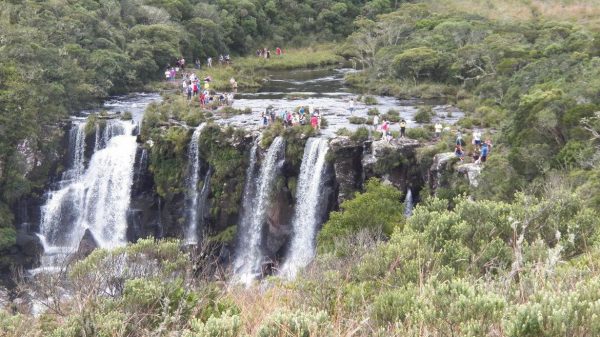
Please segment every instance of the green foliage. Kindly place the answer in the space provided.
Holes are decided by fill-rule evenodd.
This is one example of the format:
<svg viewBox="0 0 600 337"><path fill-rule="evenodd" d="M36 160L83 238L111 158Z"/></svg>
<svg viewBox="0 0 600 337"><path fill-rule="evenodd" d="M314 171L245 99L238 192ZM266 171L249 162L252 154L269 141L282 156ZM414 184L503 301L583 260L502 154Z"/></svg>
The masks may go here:
<svg viewBox="0 0 600 337"><path fill-rule="evenodd" d="M430 123L434 113L431 107L432 106L420 106L418 110L414 117L415 121L419 123Z"/></svg>
<svg viewBox="0 0 600 337"><path fill-rule="evenodd" d="M7 249L16 244L16 232L14 228L10 227L0 227L0 251Z"/></svg>
<svg viewBox="0 0 600 337"><path fill-rule="evenodd" d="M367 119L363 117L352 116L347 118L350 124L365 124L367 121Z"/></svg>
<svg viewBox="0 0 600 337"><path fill-rule="evenodd" d="M195 319L191 323L191 331L184 332L183 337L236 337L240 335L241 327L242 324L239 315L234 315L229 313L225 313L217 317L212 316L205 322Z"/></svg>
<svg viewBox="0 0 600 337"><path fill-rule="evenodd" d="M430 140L433 138L433 134L429 129L423 128L407 128L406 131L406 136L409 138L421 140L426 141Z"/></svg>
<svg viewBox="0 0 600 337"><path fill-rule="evenodd" d="M378 102L376 98L372 96L366 96L363 98L363 102L367 105L374 105L378 104Z"/></svg>
<svg viewBox="0 0 600 337"><path fill-rule="evenodd" d="M597 303L600 286L597 279L578 282L573 288L565 291L547 288L540 291L527 302L516 307L507 320L507 336L556 336L560 335L579 336L594 335L600 333L600 326L594 318L599 315Z"/></svg>
<svg viewBox="0 0 600 337"><path fill-rule="evenodd" d="M378 109L376 108L369 108L367 112L367 115L372 116L379 115L380 113Z"/></svg>
<svg viewBox="0 0 600 337"><path fill-rule="evenodd" d="M278 312L272 315L258 330L257 336L262 337L276 337L284 335L291 336L300 336L304 337L315 336L333 336L333 332L331 326L327 313L322 311L308 310L300 310L293 312Z"/></svg>
<svg viewBox="0 0 600 337"><path fill-rule="evenodd" d="M340 211L335 211L331 213L328 221L324 224L323 228L318 235L318 246L321 251L332 251L335 247L335 243L339 238L352 235L364 228L371 229L382 229L384 233L391 234L394 228L402 224L403 216L403 205L400 200L401 193L392 186L386 186L376 179L372 179L367 182L364 193L357 193L354 199L344 201L340 206Z"/></svg>

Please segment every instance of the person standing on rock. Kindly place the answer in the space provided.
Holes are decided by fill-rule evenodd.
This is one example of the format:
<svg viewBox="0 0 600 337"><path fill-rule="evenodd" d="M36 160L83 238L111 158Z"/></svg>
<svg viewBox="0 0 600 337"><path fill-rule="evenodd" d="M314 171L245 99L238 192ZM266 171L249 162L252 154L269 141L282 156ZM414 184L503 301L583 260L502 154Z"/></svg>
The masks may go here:
<svg viewBox="0 0 600 337"><path fill-rule="evenodd" d="M355 109L355 101L353 97L350 101L349 106L349 110L351 114L352 117Z"/></svg>
<svg viewBox="0 0 600 337"><path fill-rule="evenodd" d="M440 138L443 127L441 123L439 122L437 122L434 127L435 131L435 137L439 139Z"/></svg>
<svg viewBox="0 0 600 337"><path fill-rule="evenodd" d="M400 123L400 136L401 138L405 138L406 124L406 122L403 118Z"/></svg>
<svg viewBox="0 0 600 337"><path fill-rule="evenodd" d="M460 130L457 130L456 143L456 145L460 145L461 147L463 145L462 134Z"/></svg>
<svg viewBox="0 0 600 337"><path fill-rule="evenodd" d="M377 131L379 124L379 116L377 115L376 114L373 118L373 130L376 131Z"/></svg>
<svg viewBox="0 0 600 337"><path fill-rule="evenodd" d="M483 143L481 149L481 155L479 161L481 163L485 163L487 159L488 153L489 152L488 145L485 143Z"/></svg>
<svg viewBox="0 0 600 337"><path fill-rule="evenodd" d="M478 149L482 148L481 147L481 133L479 130L475 130L473 133L473 145Z"/></svg>
<svg viewBox="0 0 600 337"><path fill-rule="evenodd" d="M311 120L310 120L312 128L316 130L318 126L318 120L317 116L313 114L311 117Z"/></svg>

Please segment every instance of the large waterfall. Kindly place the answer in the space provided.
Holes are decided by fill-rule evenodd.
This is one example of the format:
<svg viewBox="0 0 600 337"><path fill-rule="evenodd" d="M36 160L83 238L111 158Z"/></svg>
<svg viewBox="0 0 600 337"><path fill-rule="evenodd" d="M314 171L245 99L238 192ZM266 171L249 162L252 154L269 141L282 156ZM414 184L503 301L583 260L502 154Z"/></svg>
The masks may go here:
<svg viewBox="0 0 600 337"><path fill-rule="evenodd" d="M323 192L322 183L326 167L326 154L328 150L328 143L326 139L318 138L310 138L305 147L300 173L297 186L295 213L293 219L293 236L285 262L282 267L280 273L283 277L294 278L298 270L306 266L313 259L315 252L315 238L320 219L322 196Z"/></svg>
<svg viewBox="0 0 600 337"><path fill-rule="evenodd" d="M70 137L70 145L72 162L71 167L64 175L58 191L50 192L47 202L42 208L40 230L45 248L45 255L42 259L42 267L51 267L61 263L66 254L75 252L86 229L89 229L99 246L110 248L126 243L126 231L127 227L126 214L130 201L130 193L133 180L133 169L137 145L135 136L131 136L134 126L131 122L115 120L107 120L104 132L97 137L98 143L94 145L95 151L86 170L84 165L85 133L85 123L75 124Z"/></svg>
<svg viewBox="0 0 600 337"><path fill-rule="evenodd" d="M271 145L263 161L258 179L256 179L256 171L254 167L256 163L256 157L257 143L253 146L250 159L250 165L247 170L247 175L244 195L242 217L239 229L239 243L236 256L234 263L234 270L237 280L243 283L249 284L253 280L260 275L264 257L261 249L263 229L266 213L277 172L277 163L285 147L285 143L282 137L276 137Z"/></svg>
<svg viewBox="0 0 600 337"><path fill-rule="evenodd" d="M186 199L187 209L187 229L185 235L185 242L188 244L198 244L198 221L204 221L198 218L199 196L198 187L200 163L199 146L198 141L205 124L203 123L194 130L188 149L188 176L186 181L187 201Z"/></svg>

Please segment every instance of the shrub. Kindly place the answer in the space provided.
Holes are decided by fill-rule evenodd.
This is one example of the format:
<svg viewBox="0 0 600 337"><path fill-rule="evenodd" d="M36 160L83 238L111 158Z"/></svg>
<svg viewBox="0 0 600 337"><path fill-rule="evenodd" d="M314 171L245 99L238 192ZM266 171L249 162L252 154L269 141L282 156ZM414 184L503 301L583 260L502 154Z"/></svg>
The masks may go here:
<svg viewBox="0 0 600 337"><path fill-rule="evenodd" d="M363 117L352 116L348 118L349 123L354 124L365 124L367 121L367 119Z"/></svg>
<svg viewBox="0 0 600 337"><path fill-rule="evenodd" d="M513 337L528 336L571 336L575 337L596 336L600 334L600 324L596 318L600 316L600 308L597 304L600 300L600 281L596 278L581 282L568 291L564 291L560 289L545 289L529 299L529 302L518 306L515 311L511 313L505 325L507 336Z"/></svg>
<svg viewBox="0 0 600 337"><path fill-rule="evenodd" d="M366 141L369 137L369 131L367 128L363 127L359 127L355 132L350 135L350 139L354 141L361 142Z"/></svg>
<svg viewBox="0 0 600 337"><path fill-rule="evenodd" d="M425 128L421 128L419 127L417 128L407 128L406 130L406 134L408 138L416 139L425 141L430 140L431 140L433 135L432 132Z"/></svg>
<svg viewBox="0 0 600 337"><path fill-rule="evenodd" d="M410 285L399 289L389 290L378 295L373 302L373 316L376 321L383 325L400 321L402 321L408 316L416 312L417 297L418 293L414 286Z"/></svg>
<svg viewBox="0 0 600 337"><path fill-rule="evenodd" d="M400 116L400 112L394 109L389 109L386 114L389 116Z"/></svg>
<svg viewBox="0 0 600 337"><path fill-rule="evenodd" d="M419 123L430 123L433 115L433 111L431 107L429 106L420 106L418 110L414 117L415 121Z"/></svg>
<svg viewBox="0 0 600 337"><path fill-rule="evenodd" d="M376 98L372 96L365 96L363 99L364 103L368 105L374 105L378 104L378 102Z"/></svg>
<svg viewBox="0 0 600 337"><path fill-rule="evenodd" d="M367 112L367 115L372 116L379 115L380 113L378 109L376 108L369 108Z"/></svg>
<svg viewBox="0 0 600 337"><path fill-rule="evenodd" d="M341 237L353 234L363 228L382 229L387 234L391 234L394 227L402 223L403 217L403 211L402 204L400 200L401 192L394 187L382 184L379 180L372 178L366 184L366 191L363 193L357 193L354 199L344 201L340 206L340 211L331 212L329 220L324 224L323 228L318 235L318 242L320 250L331 251L334 247L334 242Z"/></svg>
<svg viewBox="0 0 600 337"><path fill-rule="evenodd" d="M128 121L132 120L133 117L131 112L127 111L123 113L122 113L120 117L121 120Z"/></svg>
<svg viewBox="0 0 600 337"><path fill-rule="evenodd" d="M390 122L395 123L399 122L401 120L400 116L396 115L393 115L385 114L381 116L381 120L385 120Z"/></svg>
<svg viewBox="0 0 600 337"><path fill-rule="evenodd" d="M324 311L306 310L301 310L293 312L285 311L275 313L264 322L259 329L257 336L262 337L271 337L292 336L297 337L324 336L333 336L333 332L328 315Z"/></svg>
<svg viewBox="0 0 600 337"><path fill-rule="evenodd" d="M191 331L184 332L183 337L236 337L240 335L242 324L241 318L237 315L227 312L216 317L211 315L205 323L197 319L193 319L191 322Z"/></svg>

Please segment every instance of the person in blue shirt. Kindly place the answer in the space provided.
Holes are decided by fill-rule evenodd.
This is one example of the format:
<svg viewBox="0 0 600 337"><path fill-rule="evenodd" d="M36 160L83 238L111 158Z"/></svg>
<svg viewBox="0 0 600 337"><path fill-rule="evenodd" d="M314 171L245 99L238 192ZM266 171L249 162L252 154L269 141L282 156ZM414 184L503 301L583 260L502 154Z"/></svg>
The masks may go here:
<svg viewBox="0 0 600 337"><path fill-rule="evenodd" d="M484 143L483 143L481 148L481 152L480 161L482 162L486 162L489 151L488 144Z"/></svg>

